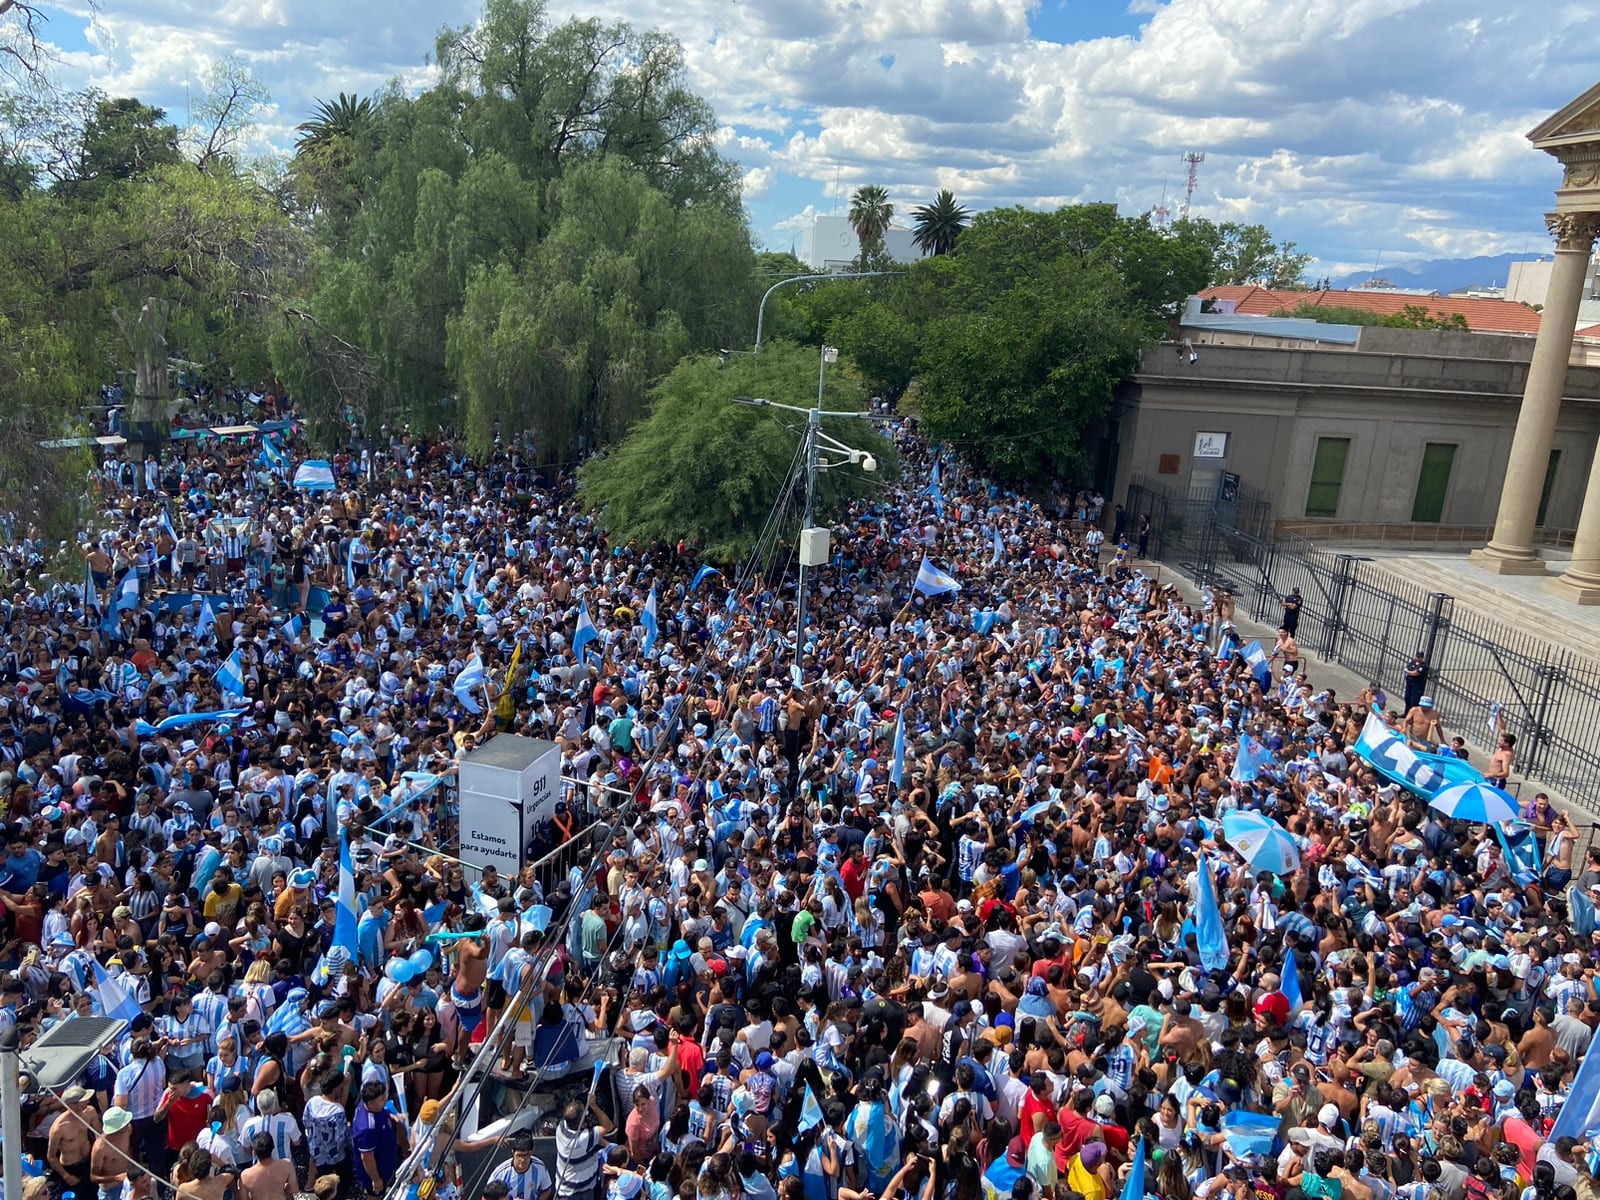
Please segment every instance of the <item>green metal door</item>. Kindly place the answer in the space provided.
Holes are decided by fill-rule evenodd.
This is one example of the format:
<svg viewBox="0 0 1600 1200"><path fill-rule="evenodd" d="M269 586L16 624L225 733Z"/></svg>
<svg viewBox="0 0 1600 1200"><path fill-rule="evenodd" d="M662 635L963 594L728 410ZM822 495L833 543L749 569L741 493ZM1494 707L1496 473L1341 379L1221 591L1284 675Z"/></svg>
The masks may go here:
<svg viewBox="0 0 1600 1200"><path fill-rule="evenodd" d="M1441 520L1454 456L1457 448L1454 444L1429 443L1425 446L1418 478L1411 520L1420 523L1437 523Z"/></svg>
<svg viewBox="0 0 1600 1200"><path fill-rule="evenodd" d="M1324 437L1318 438L1304 514L1308 517L1336 518L1343 476L1351 438Z"/></svg>

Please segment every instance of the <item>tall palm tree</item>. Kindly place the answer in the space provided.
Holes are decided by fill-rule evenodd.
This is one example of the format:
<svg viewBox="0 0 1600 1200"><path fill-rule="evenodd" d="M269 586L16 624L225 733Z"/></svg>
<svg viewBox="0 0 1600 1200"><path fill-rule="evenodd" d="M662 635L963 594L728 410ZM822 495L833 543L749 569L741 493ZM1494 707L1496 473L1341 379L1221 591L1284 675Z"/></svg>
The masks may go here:
<svg viewBox="0 0 1600 1200"><path fill-rule="evenodd" d="M961 233L969 225L970 211L958 204L951 190L941 188L932 204L919 206L913 210L915 225L914 242L924 253L937 256L949 253L954 247Z"/></svg>
<svg viewBox="0 0 1600 1200"><path fill-rule="evenodd" d="M312 119L297 125L296 152L311 150L328 144L341 137L351 137L362 131L374 115L374 106L370 99L341 92L335 101L317 101Z"/></svg>
<svg viewBox="0 0 1600 1200"><path fill-rule="evenodd" d="M894 211L886 188L876 185L866 185L859 188L852 194L848 212L848 219L856 233L863 255L874 249L880 248Z"/></svg>

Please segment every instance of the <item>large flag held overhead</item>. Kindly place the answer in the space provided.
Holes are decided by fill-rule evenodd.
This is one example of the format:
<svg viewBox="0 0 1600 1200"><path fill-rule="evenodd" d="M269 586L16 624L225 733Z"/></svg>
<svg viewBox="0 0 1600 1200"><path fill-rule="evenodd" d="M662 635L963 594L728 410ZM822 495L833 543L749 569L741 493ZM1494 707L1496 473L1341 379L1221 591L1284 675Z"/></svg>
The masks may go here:
<svg viewBox="0 0 1600 1200"><path fill-rule="evenodd" d="M323 460L308 460L300 465L295 474L293 486L308 491L332 491L336 485L330 464Z"/></svg>
<svg viewBox="0 0 1600 1200"><path fill-rule="evenodd" d="M1213 878L1207 857L1201 854L1198 871L1198 898L1195 917L1197 943L1202 965L1207 971L1224 970L1229 960L1229 953Z"/></svg>
<svg viewBox="0 0 1600 1200"><path fill-rule="evenodd" d="M577 624L572 640L572 650L577 661L581 664L584 660L587 646L598 638L598 633L584 601L580 606L580 612Z"/></svg>
<svg viewBox="0 0 1600 1200"><path fill-rule="evenodd" d="M961 586L952 576L934 566L925 554L918 569L914 588L916 592L929 596L958 592Z"/></svg>
<svg viewBox="0 0 1600 1200"><path fill-rule="evenodd" d="M659 630L657 612L657 589L653 586L640 614L640 623L644 630L643 647L644 652L647 656L652 652L658 636Z"/></svg>
<svg viewBox="0 0 1600 1200"><path fill-rule="evenodd" d="M1469 762L1451 755L1438 755L1414 751L1400 735L1389 729L1375 713L1370 713L1353 748L1357 755L1370 764L1380 775L1430 800L1453 783L1481 782L1483 775Z"/></svg>
<svg viewBox="0 0 1600 1200"><path fill-rule="evenodd" d="M690 586L690 592L697 591L700 585L711 575L721 575L722 571L710 566L701 566L694 576Z"/></svg>
<svg viewBox="0 0 1600 1200"><path fill-rule="evenodd" d="M453 690L458 700L473 714L479 713L483 710L473 691L483 688L485 679L481 656L475 652L455 678Z"/></svg>

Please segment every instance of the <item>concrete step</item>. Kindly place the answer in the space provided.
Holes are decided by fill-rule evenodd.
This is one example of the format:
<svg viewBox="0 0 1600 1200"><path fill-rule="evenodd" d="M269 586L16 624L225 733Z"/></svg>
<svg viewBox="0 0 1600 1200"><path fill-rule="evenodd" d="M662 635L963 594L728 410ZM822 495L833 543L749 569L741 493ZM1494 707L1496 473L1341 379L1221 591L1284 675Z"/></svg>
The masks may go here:
<svg viewBox="0 0 1600 1200"><path fill-rule="evenodd" d="M1543 591L1544 577L1497 576L1476 566L1463 556L1376 556L1361 569L1381 572L1413 586L1452 595L1458 615L1465 608L1501 622L1557 650L1569 650L1600 664L1600 611L1573 605Z"/></svg>

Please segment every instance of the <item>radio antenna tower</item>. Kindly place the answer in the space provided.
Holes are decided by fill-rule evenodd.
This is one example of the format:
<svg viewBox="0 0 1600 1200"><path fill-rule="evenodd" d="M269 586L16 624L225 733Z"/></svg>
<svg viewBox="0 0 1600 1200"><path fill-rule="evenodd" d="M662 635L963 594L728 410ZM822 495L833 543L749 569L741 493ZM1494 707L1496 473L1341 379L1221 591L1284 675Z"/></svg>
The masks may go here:
<svg viewBox="0 0 1600 1200"><path fill-rule="evenodd" d="M1188 151L1181 158L1187 169L1185 196L1180 212L1180 220L1185 221L1189 220L1192 198L1197 185L1198 167L1205 159L1204 152Z"/></svg>

